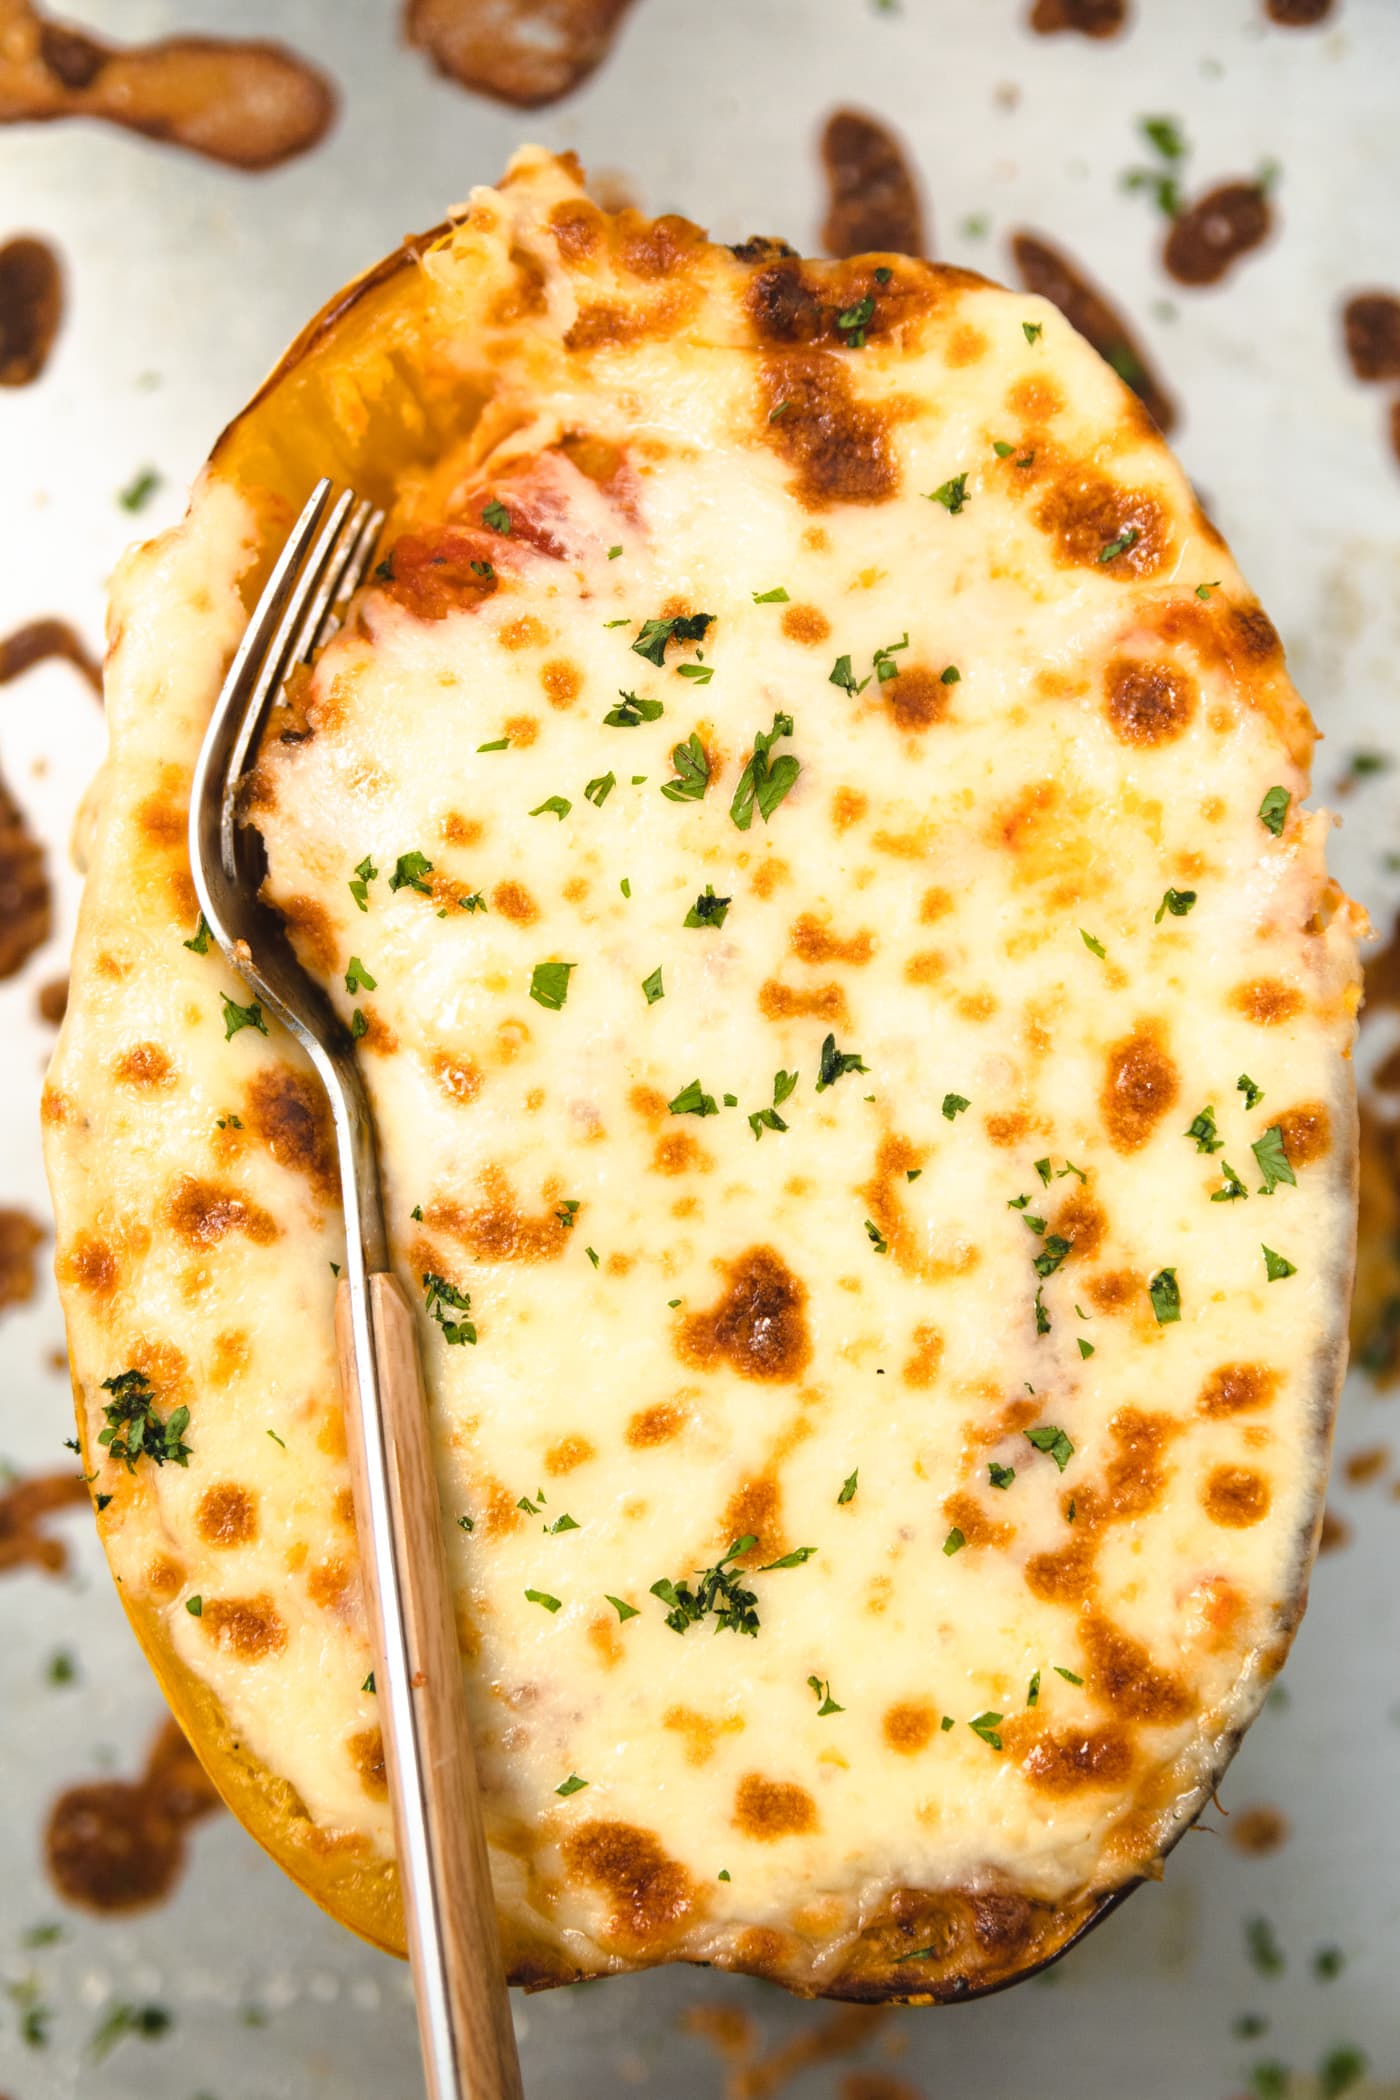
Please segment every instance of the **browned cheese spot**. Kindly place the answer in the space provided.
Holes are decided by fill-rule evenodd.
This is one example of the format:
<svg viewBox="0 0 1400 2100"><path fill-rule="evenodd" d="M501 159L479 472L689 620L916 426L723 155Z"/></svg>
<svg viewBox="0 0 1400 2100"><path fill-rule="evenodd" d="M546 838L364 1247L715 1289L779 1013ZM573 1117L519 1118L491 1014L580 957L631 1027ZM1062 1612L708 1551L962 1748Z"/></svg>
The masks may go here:
<svg viewBox="0 0 1400 2100"><path fill-rule="evenodd" d="M354 1565L343 1555L332 1555L314 1565L307 1577L307 1588L310 1599L318 1608L325 1610L339 1610L346 1604L355 1576Z"/></svg>
<svg viewBox="0 0 1400 2100"><path fill-rule="evenodd" d="M458 1104L471 1103L481 1091L483 1075L471 1056L440 1050L434 1053L432 1060L433 1076L440 1091L448 1100Z"/></svg>
<svg viewBox="0 0 1400 2100"><path fill-rule="evenodd" d="M446 1232L464 1246L473 1260L480 1262L544 1261L559 1258L568 1243L568 1232L552 1202L533 1216L522 1210L504 1172L490 1164L479 1174L480 1201L468 1206L438 1199L425 1210L425 1223L432 1229Z"/></svg>
<svg viewBox="0 0 1400 2100"><path fill-rule="evenodd" d="M498 632L497 639L500 646L508 651L514 652L535 647L543 647L549 639L549 631L539 619L529 614L522 614L504 623Z"/></svg>
<svg viewBox="0 0 1400 2100"><path fill-rule="evenodd" d="M76 28L48 20L30 0L15 0L7 9L6 42L0 56L0 121L42 121L74 116L100 119L241 170L267 170L311 148L324 135L336 113L336 95L327 77L281 43L195 35L178 36L118 47Z"/></svg>
<svg viewBox="0 0 1400 2100"><path fill-rule="evenodd" d="M117 1058L113 1066L114 1075L120 1080L132 1086L157 1088L169 1084L174 1076L174 1065L168 1053L158 1044L151 1042L142 1042L134 1045Z"/></svg>
<svg viewBox="0 0 1400 2100"><path fill-rule="evenodd" d="M1122 657L1110 661L1105 674L1107 716L1114 734L1127 745L1154 746L1173 741L1185 731L1196 712L1197 692L1194 681L1173 665L1143 663Z"/></svg>
<svg viewBox="0 0 1400 2100"><path fill-rule="evenodd" d="M916 1389L927 1389L935 1383L943 1354L943 1336L937 1328L924 1324L915 1325L911 1338L911 1349L901 1368L903 1382Z"/></svg>
<svg viewBox="0 0 1400 2100"><path fill-rule="evenodd" d="M1097 1613L1088 1613L1081 1622L1081 1634L1089 1667L1086 1673L1089 1690L1115 1709L1122 1719L1157 1725L1175 1724L1188 1719L1194 1708L1188 1686L1154 1663L1148 1648Z"/></svg>
<svg viewBox="0 0 1400 2100"><path fill-rule="evenodd" d="M829 638L831 631L830 620L817 607L802 603L793 603L784 607L781 620L782 631L786 637L804 646L817 646Z"/></svg>
<svg viewBox="0 0 1400 2100"><path fill-rule="evenodd" d="M1271 1491L1267 1480L1253 1469L1235 1465L1220 1465L1213 1470L1202 1487L1201 1504L1210 1520L1224 1528L1239 1529L1249 1528L1263 1520L1271 1504Z"/></svg>
<svg viewBox="0 0 1400 2100"><path fill-rule="evenodd" d="M835 962L862 965L871 961L875 946L873 931L863 929L846 937L833 932L828 921L812 913L803 913L793 924L789 933L790 951L805 963L816 965Z"/></svg>
<svg viewBox="0 0 1400 2100"><path fill-rule="evenodd" d="M891 1132L882 1138L877 1151L873 1177L856 1191L868 1209L869 1217L882 1233L897 1264L905 1273L921 1273L925 1265L921 1263L915 1236L905 1214L903 1199L909 1171L921 1168L926 1155L905 1138Z"/></svg>
<svg viewBox="0 0 1400 2100"><path fill-rule="evenodd" d="M244 1545L257 1535L257 1507L255 1495L237 1483L221 1482L209 1487L200 1498L196 1521L201 1537L211 1546L226 1549Z"/></svg>
<svg viewBox="0 0 1400 2100"><path fill-rule="evenodd" d="M1138 1151L1149 1141L1158 1123L1177 1101L1179 1089L1176 1067L1164 1046L1161 1023L1141 1023L1132 1035L1112 1047L1107 1054L1105 1079L1100 1092L1100 1111L1108 1138L1115 1150L1125 1155Z"/></svg>
<svg viewBox="0 0 1400 2100"><path fill-rule="evenodd" d="M625 1434L628 1445L635 1449L651 1448L673 1440L685 1427L686 1417L684 1411L673 1403L664 1401L655 1403L633 1413L627 1423ZM742 1526L740 1532L730 1533L731 1537L742 1535Z"/></svg>
<svg viewBox="0 0 1400 2100"><path fill-rule="evenodd" d="M23 235L0 246L0 386L17 387L30 384L42 374L61 320L63 305L63 278L56 252L47 242Z"/></svg>
<svg viewBox="0 0 1400 2100"><path fill-rule="evenodd" d="M1163 266L1178 283L1192 288L1218 284L1241 258L1262 244L1273 229L1273 211L1267 192L1260 183L1236 180L1217 185L1174 218L1162 249Z"/></svg>
<svg viewBox="0 0 1400 2100"><path fill-rule="evenodd" d="M1281 1025L1296 1016L1303 1009L1303 997L1296 989L1278 980L1260 979L1239 984L1230 995L1230 1004L1255 1025L1266 1027Z"/></svg>
<svg viewBox="0 0 1400 2100"><path fill-rule="evenodd" d="M1113 304L1065 253L1042 238L1024 231L1012 235L1012 251L1023 287L1053 303L1121 377L1147 408L1160 431L1168 434L1176 421L1175 405L1150 364L1143 347Z"/></svg>
<svg viewBox="0 0 1400 2100"><path fill-rule="evenodd" d="M825 123L821 145L831 199L820 235L825 249L834 256L848 258L875 251L921 256L926 247L918 188L901 144L891 129L862 111L846 108L835 111Z"/></svg>
<svg viewBox="0 0 1400 2100"><path fill-rule="evenodd" d="M1015 1538L1014 1525L990 1518L981 1504L971 1494L959 1492L946 1496L941 1507L950 1527L959 1530L963 1535L965 1548L1004 1547ZM998 1495L998 1501L1006 1499Z"/></svg>
<svg viewBox="0 0 1400 2100"><path fill-rule="evenodd" d="M328 1205L338 1199L339 1183L334 1134L328 1103L319 1085L307 1074L287 1064L278 1063L260 1067L245 1091L244 1120L280 1167L303 1175L320 1199Z"/></svg>
<svg viewBox="0 0 1400 2100"><path fill-rule="evenodd" d="M613 1906L606 1926L610 1937L627 1949L652 1949L677 1936L696 1906L697 1896L686 1870L666 1853L653 1833L627 1823L600 1819L586 1822L563 1839L562 1850L566 1866L578 1879L602 1892Z"/></svg>
<svg viewBox="0 0 1400 2100"><path fill-rule="evenodd" d="M899 729L912 733L924 730L944 720L949 710L951 687L943 683L940 673L926 665L912 664L882 685L881 692Z"/></svg>
<svg viewBox="0 0 1400 2100"><path fill-rule="evenodd" d="M928 1746L938 1726L939 1716L934 1707L925 1701L904 1701L891 1704L882 1717L882 1735L887 1746L899 1754L906 1756L916 1755Z"/></svg>
<svg viewBox="0 0 1400 2100"><path fill-rule="evenodd" d="M270 1214L257 1205L246 1201L233 1190L185 1175L173 1187L164 1207L166 1220L179 1236L197 1248L216 1245L231 1233L240 1233L256 1244L267 1245L279 1236L279 1228Z"/></svg>
<svg viewBox="0 0 1400 2100"><path fill-rule="evenodd" d="M492 892L491 905L494 910L515 924L525 926L533 924L538 919L538 910L531 895L522 884L512 880L498 884Z"/></svg>
<svg viewBox="0 0 1400 2100"><path fill-rule="evenodd" d="M382 1734L380 1728L372 1728L354 1733L348 1738L346 1747L365 1793L373 1799L388 1799L388 1785Z"/></svg>
<svg viewBox="0 0 1400 2100"><path fill-rule="evenodd" d="M651 1161L652 1170L666 1177L674 1178L690 1172L707 1172L714 1166L713 1156L687 1131L663 1131L657 1138Z"/></svg>
<svg viewBox="0 0 1400 2100"><path fill-rule="evenodd" d="M1034 515L1036 524L1054 537L1062 565L1088 567L1109 580L1152 577L1161 569L1171 541L1170 521L1160 502L1150 493L1120 485L1088 467L1067 467L1051 481Z"/></svg>
<svg viewBox="0 0 1400 2100"><path fill-rule="evenodd" d="M1063 1796L1108 1785L1119 1789L1128 1780L1134 1761L1131 1739L1127 1732L1112 1726L1091 1731L1041 1735L1022 1763L1029 1783L1040 1792Z"/></svg>
<svg viewBox="0 0 1400 2100"><path fill-rule="evenodd" d="M1069 1242L1075 1256L1081 1261L1093 1259L1100 1250L1108 1225L1106 1214L1084 1187L1076 1187L1060 1206L1053 1220L1053 1231Z"/></svg>
<svg viewBox="0 0 1400 2100"><path fill-rule="evenodd" d="M543 665L540 672L540 680L551 705L557 709L568 709L582 690L582 675L576 666L566 661L552 660Z"/></svg>
<svg viewBox="0 0 1400 2100"><path fill-rule="evenodd" d="M815 1831L818 1826L816 1806L811 1795L801 1785L769 1779L757 1773L750 1773L741 1780L735 1794L734 1823L747 1837L766 1843Z"/></svg>
<svg viewBox="0 0 1400 2100"><path fill-rule="evenodd" d="M787 986L775 979L767 979L760 988L758 1002L760 1012L768 1021L812 1017L832 1024L849 1022L849 1014L843 988L835 982L805 990Z"/></svg>
<svg viewBox="0 0 1400 2100"><path fill-rule="evenodd" d="M69 1283L98 1297L108 1296L117 1288L120 1272L116 1252L111 1245L84 1232L78 1234L66 1248L60 1249L56 1263L56 1272L60 1283Z"/></svg>
<svg viewBox="0 0 1400 2100"><path fill-rule="evenodd" d="M845 832L863 820L868 812L869 805L868 798L863 792L846 787L839 787L832 797L831 814L833 828L839 833Z"/></svg>
<svg viewBox="0 0 1400 2100"><path fill-rule="evenodd" d="M1226 1835L1233 1847L1247 1856L1264 1856L1280 1850L1290 1834L1287 1820L1277 1808L1268 1804L1256 1804L1234 1812L1225 1826Z"/></svg>
<svg viewBox="0 0 1400 2100"><path fill-rule="evenodd" d="M250 1598L234 1599L205 1599L199 1624L220 1651L232 1655L241 1662L255 1662L282 1651L287 1643L287 1631L270 1595L262 1593Z"/></svg>
<svg viewBox="0 0 1400 2100"><path fill-rule="evenodd" d="M766 1472L742 1482L730 1496L719 1527L718 1536L725 1547L745 1537L752 1536L756 1543L738 1558L738 1564L753 1568L782 1556L789 1548L783 1526L781 1483L774 1472Z"/></svg>
<svg viewBox="0 0 1400 2100"><path fill-rule="evenodd" d="M898 492L901 476L890 439L891 410L860 400L841 357L820 351L805 351L768 359L760 371L758 433L793 472L793 492L806 508L822 512L838 504L872 505L887 501Z"/></svg>
<svg viewBox="0 0 1400 2100"><path fill-rule="evenodd" d="M709 1310L684 1317L678 1322L677 1353L687 1362L703 1369L713 1369L724 1363L742 1378L765 1382L789 1382L801 1376L810 1361L811 1349L805 1314L807 1289L772 1248L758 1245L721 1266L727 1280L725 1292Z"/></svg>
<svg viewBox="0 0 1400 2100"><path fill-rule="evenodd" d="M569 1435L558 1440L547 1449L544 1459L545 1471L552 1477L563 1477L596 1456L595 1447L589 1439L581 1435Z"/></svg>
<svg viewBox="0 0 1400 2100"><path fill-rule="evenodd" d="M713 1758L721 1736L742 1733L745 1724L740 1716L731 1715L715 1718L685 1706L674 1706L663 1715L663 1726L685 1738L685 1754L687 1762L698 1767L709 1763Z"/></svg>
<svg viewBox="0 0 1400 2100"><path fill-rule="evenodd" d="M1329 1149L1331 1134L1329 1110L1322 1102L1309 1102L1283 1112L1275 1119L1281 1132L1285 1154L1290 1164L1296 1168L1312 1163L1325 1156Z"/></svg>
<svg viewBox="0 0 1400 2100"><path fill-rule="evenodd" d="M1343 308L1343 330L1346 353L1356 378L1364 382L1400 379L1400 298L1388 292L1376 291L1354 295Z"/></svg>
<svg viewBox="0 0 1400 2100"><path fill-rule="evenodd" d="M113 1780L80 1785L63 1791L49 1811L44 1836L45 1863L52 1882L64 1900L97 1914L119 1914L149 1907L170 1895L185 1861L187 1827L221 1806L217 1793L174 1721L166 1718L155 1737L143 1774L135 1781Z"/></svg>

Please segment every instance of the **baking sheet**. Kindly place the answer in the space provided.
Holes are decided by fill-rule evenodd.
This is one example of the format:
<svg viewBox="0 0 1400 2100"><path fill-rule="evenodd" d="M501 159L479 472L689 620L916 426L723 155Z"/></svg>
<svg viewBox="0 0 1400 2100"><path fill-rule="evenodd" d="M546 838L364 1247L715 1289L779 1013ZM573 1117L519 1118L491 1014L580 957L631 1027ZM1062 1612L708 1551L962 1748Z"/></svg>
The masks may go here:
<svg viewBox="0 0 1400 2100"><path fill-rule="evenodd" d="M1400 467L1387 449L1385 390L1356 384L1341 353L1340 302L1370 283L1400 290L1400 11L1391 0L1344 0L1329 25L1306 33L1266 27L1262 0L1138 0L1132 33L1107 42L1027 34L1025 0L639 0L600 72L565 104L523 115L462 92L402 45L391 0L85 0L76 17L119 42L190 29L277 36L326 67L342 91L339 122L323 145L274 173L249 177L89 123L0 128L0 239L24 229L54 241L67 270L67 320L43 382L0 394L0 635L44 612L63 615L97 644L105 576L133 526L116 495L147 465L163 477L140 528L168 525L217 430L324 296L534 139L624 176L645 208L682 210L731 240L761 230L813 245L824 208L816 133L839 102L869 108L902 134L926 186L936 255L1005 276L1009 230L1029 226L1059 242L1122 301L1183 407L1175 444L1286 641L1295 677L1325 732L1315 799L1330 799L1355 749L1400 754ZM1342 2088L1350 2049L1373 2067L1356 2092L1400 2094L1400 1686L1395 1569L1400 1516L1387 1457L1376 1479L1333 1488L1349 1541L1320 1561L1312 1604L1282 1683L1230 1773L1225 1808L1276 1807L1289 1834L1267 1857L1242 1854L1215 1813L1123 1911L1047 1977L971 2007L851 2017L740 1979L669 1971L516 2001L530 2094L878 2100L977 2094L1000 2100L1217 2100L1248 2091L1298 2096ZM0 2092L15 2100L98 2094L157 2100L393 2100L419 2092L407 1973L315 1912L226 1815L196 1825L174 1898L129 1919L92 1919L60 1902L42 1868L42 1831L54 1795L85 1778L137 1775L163 1709L113 1596L91 1528L80 1509L53 1522L71 1549L67 1575L0 1574ZM55 936L0 993L0 1203L46 1216L35 1113L51 1032L35 1015L36 988L63 972L78 890L61 850L103 742L99 710L72 668L56 663L0 691L0 764L52 856ZM1119 178L1143 157L1140 117L1178 115L1191 142L1187 189L1277 161L1278 236L1213 292L1177 290L1159 267L1161 220ZM46 1248L37 1299L0 1315L0 1460L22 1475L62 1466L71 1419ZM1400 772L1379 771L1344 795L1334 868L1386 929L1400 897ZM1392 1402L1354 1375L1342 1406L1338 1454L1390 1447ZM168 2014L97 2055L92 2037L120 2005ZM1340 1974L1316 1973L1322 1948L1340 1949Z"/></svg>

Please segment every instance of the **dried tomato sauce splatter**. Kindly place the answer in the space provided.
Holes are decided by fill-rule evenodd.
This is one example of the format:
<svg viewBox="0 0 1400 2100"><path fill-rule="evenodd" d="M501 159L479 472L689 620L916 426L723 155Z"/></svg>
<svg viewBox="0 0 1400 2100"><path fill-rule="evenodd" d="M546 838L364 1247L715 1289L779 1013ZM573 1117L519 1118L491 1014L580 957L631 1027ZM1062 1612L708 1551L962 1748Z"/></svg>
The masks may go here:
<svg viewBox="0 0 1400 2100"><path fill-rule="evenodd" d="M248 172L274 167L314 146L329 128L336 111L336 92L322 73L280 43L198 36L179 36L118 48L81 30L51 21L27 0L7 0L0 51L0 122L49 121L70 116L95 117Z"/></svg>
<svg viewBox="0 0 1400 2100"><path fill-rule="evenodd" d="M52 919L52 898L43 848L30 831L23 813L0 779L0 981L13 976L50 934Z"/></svg>
<svg viewBox="0 0 1400 2100"><path fill-rule="evenodd" d="M51 1536L42 1528L45 1520L55 1513L89 1501L87 1486L76 1472L61 1471L17 1480L0 1493L0 1574L28 1565L56 1575L68 1566L67 1547L62 1539Z"/></svg>
<svg viewBox="0 0 1400 2100"><path fill-rule="evenodd" d="M51 245L35 237L19 236L0 246L0 386L19 387L32 383L42 374L61 321L63 306L63 279L57 256Z"/></svg>
<svg viewBox="0 0 1400 2100"><path fill-rule="evenodd" d="M1329 18L1334 10L1335 0L1265 0L1265 12L1269 20L1278 26L1291 27L1309 27L1318 25Z"/></svg>
<svg viewBox="0 0 1400 2100"><path fill-rule="evenodd" d="M1152 367L1145 351L1119 312L1066 255L1039 236L1020 231L1012 236L1012 253L1024 289L1050 300L1091 344L1141 400L1164 435L1170 433L1177 420L1176 405Z"/></svg>
<svg viewBox="0 0 1400 2100"><path fill-rule="evenodd" d="M1036 34L1045 35L1073 31L1098 40L1110 39L1126 28L1129 19L1128 0L1035 0L1029 18L1029 26Z"/></svg>
<svg viewBox="0 0 1400 2100"><path fill-rule="evenodd" d="M1342 312L1344 348L1355 377L1364 383L1400 378L1400 297L1387 291L1371 290L1356 294L1347 300Z"/></svg>
<svg viewBox="0 0 1400 2100"><path fill-rule="evenodd" d="M0 1207L0 1307L28 1302L33 1296L36 1281L35 1251L45 1237L44 1230L29 1214L20 1209Z"/></svg>
<svg viewBox="0 0 1400 2100"><path fill-rule="evenodd" d="M0 639L0 685L7 683L44 661L58 659L71 663L100 696L102 686L101 665L89 651L73 627L59 618L45 617L27 623Z"/></svg>
<svg viewBox="0 0 1400 2100"><path fill-rule="evenodd" d="M516 107L533 108L555 102L578 87L606 57L631 0L499 0L487 10L476 0L407 0L404 15L405 40L427 53L437 71L465 87Z"/></svg>
<svg viewBox="0 0 1400 2100"><path fill-rule="evenodd" d="M831 198L820 236L827 252L841 259L879 250L921 256L929 252L918 186L898 137L878 120L858 110L843 108L833 112L823 128L821 148Z"/></svg>
<svg viewBox="0 0 1400 2100"><path fill-rule="evenodd" d="M1173 222L1163 249L1164 268L1180 284L1192 288L1211 286L1221 282L1240 259L1264 243L1273 229L1273 211L1266 191L1259 183L1235 180L1217 185L1186 209Z"/></svg>
<svg viewBox="0 0 1400 2100"><path fill-rule="evenodd" d="M154 1738L144 1771L136 1781L102 1781L76 1785L60 1795L49 1812L43 1849L49 1874L61 1897L83 1908L106 1916L148 1908L170 1896L185 1863L187 1830L220 1805L217 1793L174 1721L167 1718Z"/></svg>

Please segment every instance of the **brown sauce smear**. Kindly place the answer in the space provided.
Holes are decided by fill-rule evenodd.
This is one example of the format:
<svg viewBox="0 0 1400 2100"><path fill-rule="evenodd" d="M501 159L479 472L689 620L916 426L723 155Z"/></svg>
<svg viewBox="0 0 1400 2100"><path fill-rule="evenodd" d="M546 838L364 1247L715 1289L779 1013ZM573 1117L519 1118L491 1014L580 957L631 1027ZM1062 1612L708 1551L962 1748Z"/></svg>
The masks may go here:
<svg viewBox="0 0 1400 2100"><path fill-rule="evenodd" d="M1388 292L1372 291L1353 295L1343 308L1342 320L1345 351L1355 377L1364 383L1400 378L1400 298Z"/></svg>
<svg viewBox="0 0 1400 2100"><path fill-rule="evenodd" d="M1073 30L1092 39L1105 40L1118 35L1127 25L1129 17L1128 0L1034 0L1029 19L1029 26L1036 34L1049 35Z"/></svg>
<svg viewBox="0 0 1400 2100"><path fill-rule="evenodd" d="M57 1472L17 1480L0 1492L0 1574L27 1565L51 1573L61 1573L68 1565L68 1550L63 1540L48 1536L41 1527L44 1520L57 1511L90 1502L87 1486L77 1473Z"/></svg>
<svg viewBox="0 0 1400 2100"><path fill-rule="evenodd" d="M166 1719L154 1739L143 1774L135 1781L101 1781L77 1786L62 1793L50 1810L45 1833L45 1858L50 1878L64 1899L87 1910L108 1915L145 1909L170 1896L185 1864L187 1830L220 1805L218 1795L174 1721Z"/></svg>
<svg viewBox="0 0 1400 2100"><path fill-rule="evenodd" d="M1143 347L1115 307L1064 253L1037 235L1019 231L1012 236L1012 253L1024 289L1051 301L1104 358L1145 405L1161 432L1168 435L1177 421L1176 405L1153 369Z"/></svg>
<svg viewBox="0 0 1400 2100"><path fill-rule="evenodd" d="M119 49L81 30L51 21L26 0L6 0L4 41L0 43L0 122L49 121L70 116L95 117L243 170L269 169L310 148L325 134L335 114L336 98L328 78L279 43L184 35Z"/></svg>
<svg viewBox="0 0 1400 2100"><path fill-rule="evenodd" d="M42 374L63 316L63 277L55 250L47 243L31 236L19 236L0 246L0 386L18 387L30 384Z"/></svg>
<svg viewBox="0 0 1400 2100"><path fill-rule="evenodd" d="M830 115L822 132L821 150L831 197L820 238L829 254L845 259L874 250L920 256L928 252L918 187L897 135L876 119L858 110L842 108Z"/></svg>
<svg viewBox="0 0 1400 2100"><path fill-rule="evenodd" d="M805 1312L807 1289L772 1248L757 1245L723 1266L728 1286L713 1307L680 1320L676 1345L682 1360L699 1368L713 1369L724 1363L741 1377L762 1382L788 1382L801 1376L810 1361L811 1347Z"/></svg>
<svg viewBox="0 0 1400 2100"><path fill-rule="evenodd" d="M519 108L536 108L556 101L580 86L607 55L631 0L501 0L485 9L478 0L408 0L404 15L405 40L427 53L437 71L466 88Z"/></svg>
<svg viewBox="0 0 1400 2100"><path fill-rule="evenodd" d="M30 831L23 813L0 779L0 981L13 976L48 937L52 923L52 900L44 849Z"/></svg>
<svg viewBox="0 0 1400 2100"><path fill-rule="evenodd" d="M1163 248L1163 267L1180 284L1192 288L1220 283L1238 261L1265 241L1273 228L1273 212L1266 192L1255 182L1230 181L1216 186L1175 218Z"/></svg>
<svg viewBox="0 0 1400 2100"><path fill-rule="evenodd" d="M26 1303L33 1297L36 1283L35 1251L45 1237L44 1229L26 1212L18 1208L0 1207L0 1308Z"/></svg>
<svg viewBox="0 0 1400 2100"><path fill-rule="evenodd" d="M1280 1810L1270 1804L1257 1804L1238 1811L1231 1816L1226 1826L1226 1836L1234 1848L1247 1856L1262 1857L1279 1850L1289 1837L1289 1825Z"/></svg>
<svg viewBox="0 0 1400 2100"><path fill-rule="evenodd" d="M1336 0L1265 0L1265 11L1269 20L1278 26L1291 27L1312 27L1328 19L1333 13Z"/></svg>

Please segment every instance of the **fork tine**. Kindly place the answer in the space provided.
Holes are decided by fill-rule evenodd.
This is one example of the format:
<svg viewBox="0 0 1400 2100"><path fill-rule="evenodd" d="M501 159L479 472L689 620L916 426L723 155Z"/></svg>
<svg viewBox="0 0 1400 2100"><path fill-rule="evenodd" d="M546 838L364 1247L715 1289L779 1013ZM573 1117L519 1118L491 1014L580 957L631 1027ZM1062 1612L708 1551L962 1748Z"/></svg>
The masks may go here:
<svg viewBox="0 0 1400 2100"><path fill-rule="evenodd" d="M341 580L357 549L371 506L367 500L361 500L344 518L319 580L308 602L288 655L288 669L299 663L309 661L326 635L326 624L332 605L338 600Z"/></svg>

